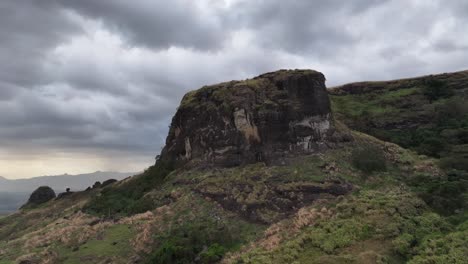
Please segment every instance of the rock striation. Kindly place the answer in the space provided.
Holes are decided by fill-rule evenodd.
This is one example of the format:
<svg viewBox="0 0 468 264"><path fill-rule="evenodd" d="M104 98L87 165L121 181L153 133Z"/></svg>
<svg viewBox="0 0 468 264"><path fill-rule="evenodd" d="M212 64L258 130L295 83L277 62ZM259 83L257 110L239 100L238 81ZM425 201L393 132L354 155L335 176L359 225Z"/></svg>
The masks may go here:
<svg viewBox="0 0 468 264"><path fill-rule="evenodd" d="M161 153L160 160L184 164L188 162L210 164L227 167L257 162L285 162L288 156L314 152L329 147L342 140L343 136L336 130L325 85L325 78L322 73L311 70L280 70L242 81L233 81L204 87L185 95L172 121L165 146Z"/></svg>

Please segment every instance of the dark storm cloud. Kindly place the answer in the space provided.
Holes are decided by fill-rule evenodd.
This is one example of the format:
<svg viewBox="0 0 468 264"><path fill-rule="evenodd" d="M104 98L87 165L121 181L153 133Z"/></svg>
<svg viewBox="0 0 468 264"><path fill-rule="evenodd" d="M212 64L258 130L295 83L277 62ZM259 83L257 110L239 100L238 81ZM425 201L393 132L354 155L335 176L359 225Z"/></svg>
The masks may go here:
<svg viewBox="0 0 468 264"><path fill-rule="evenodd" d="M112 160L113 155L148 157L157 154L164 142L170 120L185 92L209 84L236 79L243 79L281 68L313 68L326 73L328 86L353 81L388 79L459 70L467 68L468 42L466 27L468 20L468 4L464 1L389 1L365 0L349 1L249 0L225 1L215 0L137 1L115 0L111 1L71 0L20 1L8 0L0 2L0 152L43 153L53 151L95 153Z"/></svg>
<svg viewBox="0 0 468 264"><path fill-rule="evenodd" d="M0 81L3 83L9 83L16 86L27 86L37 84L45 81L46 75L43 74L41 64L44 57L44 51L49 49L61 41L65 41L68 36L77 32L79 28L68 20L65 13L51 1L41 1L27 0L17 1L8 0L0 2L0 62Z"/></svg>
<svg viewBox="0 0 468 264"><path fill-rule="evenodd" d="M227 34L223 30L218 18L211 19L209 15L216 12L205 13L208 10L202 10L196 1L187 0L161 1L144 0L138 1L117 0L109 1L81 0L79 1L71 0L60 1L66 7L74 10L85 16L103 21L108 28L119 33L129 40L132 45L138 46L142 45L157 49L163 48L164 49L174 45L205 50L219 47L220 43ZM216 6L213 1L212 8Z"/></svg>
<svg viewBox="0 0 468 264"><path fill-rule="evenodd" d="M287 5L283 0L274 0L270 1L242 1L232 9L236 14L234 18L238 22L243 23L245 27L253 29L256 33L257 41L267 48L274 48L302 54L310 52L323 56L328 55L336 48L353 44L358 38L350 33L346 23L351 17L358 16L372 7L384 4L387 0L381 1L369 0L347 1L334 0L328 1L289 1Z"/></svg>

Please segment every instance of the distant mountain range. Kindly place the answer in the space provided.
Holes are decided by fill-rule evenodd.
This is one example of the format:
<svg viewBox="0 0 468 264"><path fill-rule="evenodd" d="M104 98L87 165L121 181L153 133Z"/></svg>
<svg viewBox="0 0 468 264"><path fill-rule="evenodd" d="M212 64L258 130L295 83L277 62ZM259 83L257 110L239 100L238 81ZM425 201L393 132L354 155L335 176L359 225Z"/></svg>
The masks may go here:
<svg viewBox="0 0 468 264"><path fill-rule="evenodd" d="M120 180L136 174L131 172L127 173L115 172L106 172L96 171L98 172L76 175L68 175L68 174L52 176L43 176L26 179L7 179L0 176L0 215L9 213L17 210L20 206L26 202L29 196L34 190L40 186L49 186L57 193L65 192L66 188L70 188L73 191L78 191L83 190L92 185L97 181L102 182L109 179L113 179Z"/></svg>

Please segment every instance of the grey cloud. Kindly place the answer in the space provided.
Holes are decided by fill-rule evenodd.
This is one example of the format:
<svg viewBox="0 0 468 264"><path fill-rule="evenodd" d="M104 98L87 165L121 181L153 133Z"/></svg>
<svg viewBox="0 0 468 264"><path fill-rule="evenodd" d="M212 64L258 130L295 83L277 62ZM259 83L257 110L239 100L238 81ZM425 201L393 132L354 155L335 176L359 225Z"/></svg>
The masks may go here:
<svg viewBox="0 0 468 264"><path fill-rule="evenodd" d="M43 1L24 0L18 1L9 0L0 2L0 61L0 120L0 151L39 152L55 151L93 153L111 158L115 154L143 157L156 155L164 142L170 120L184 93L207 84L251 77L264 72L285 68L312 68L325 72L329 86L354 81L387 79L464 69L468 56L468 37L464 35L468 12L468 7L464 1L443 2L439 1L330 1L262 1L240 0L227 7L219 1L196 1L180 0L167 2L146 0L134 1L49 0Z"/></svg>
<svg viewBox="0 0 468 264"><path fill-rule="evenodd" d="M232 10L237 14L233 23L239 22L244 24L244 27L248 28L256 32L257 41L267 48L281 49L290 52L301 54L311 53L318 56L330 56L337 48L350 45L359 40L347 28L347 21L354 16L358 16L372 7L383 4L387 1L362 0L356 1L289 1L288 4L280 0L274 0L272 1L242 1Z"/></svg>
<svg viewBox="0 0 468 264"><path fill-rule="evenodd" d="M45 81L46 75L42 72L41 64L46 50L52 48L58 43L66 40L67 37L79 31L79 27L68 20L65 13L51 1L35 1L31 0L17 1L6 0L0 2L0 60L2 63L0 66L0 80L4 83L11 83L20 86L27 86L37 84Z"/></svg>
<svg viewBox="0 0 468 264"><path fill-rule="evenodd" d="M437 41L434 45L434 48L442 52L452 52L462 50L468 50L468 43L464 43L458 44L446 39L445 39Z"/></svg>
<svg viewBox="0 0 468 264"><path fill-rule="evenodd" d="M164 49L174 46L179 46L204 50L216 48L220 47L221 43L224 39L225 35L221 25L209 19L198 7L195 1L185 0L177 0L168 2L164 1L153 1L149 0L133 1L120 0L108 1L80 0L82 1L66 0L60 2L66 7L76 11L82 15L101 20L110 29L122 35L134 45L139 46L146 46L157 49Z"/></svg>

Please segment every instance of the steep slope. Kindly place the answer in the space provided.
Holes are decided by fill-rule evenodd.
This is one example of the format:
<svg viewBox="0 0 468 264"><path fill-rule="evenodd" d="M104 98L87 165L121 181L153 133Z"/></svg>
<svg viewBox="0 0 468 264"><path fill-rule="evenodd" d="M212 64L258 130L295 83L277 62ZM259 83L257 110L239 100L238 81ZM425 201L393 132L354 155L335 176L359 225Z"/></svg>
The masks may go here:
<svg viewBox="0 0 468 264"><path fill-rule="evenodd" d="M323 75L313 71L280 71L249 80L206 87L187 95L173 120L165 149L156 164L141 174L106 187L77 193L46 203L39 208L24 210L0 220L0 263L129 263L405 263L463 263L467 251L468 223L462 214L447 219L438 215L415 193L419 187L412 183L445 181L450 177L436 167L436 161L358 132L352 132L334 118L329 110ZM283 101L268 102L277 91L283 91ZM234 146L237 152L219 152L213 155L215 149ZM252 96L232 98L238 91ZM272 105L267 108L268 114L262 115L264 105ZM226 94L218 101L217 91ZM310 98L296 97L303 92ZM266 85L257 86L259 80Z"/></svg>
<svg viewBox="0 0 468 264"><path fill-rule="evenodd" d="M329 90L334 112L338 118L351 128L370 134L384 140L394 142L404 147L413 149L423 154L442 158L442 165L448 168L451 167L468 171L468 71L462 71L453 73L425 76L416 78L379 82L364 82L348 84L333 88Z"/></svg>
<svg viewBox="0 0 468 264"><path fill-rule="evenodd" d="M420 187L429 193L423 196L426 202L443 214L451 214L458 211L467 209L468 185L468 71L457 72L406 79L381 82L362 82L349 84L329 89L334 115L341 121L351 128L374 136L385 141L390 141L428 156L439 158L438 164L451 175L450 180L445 182L419 183Z"/></svg>

